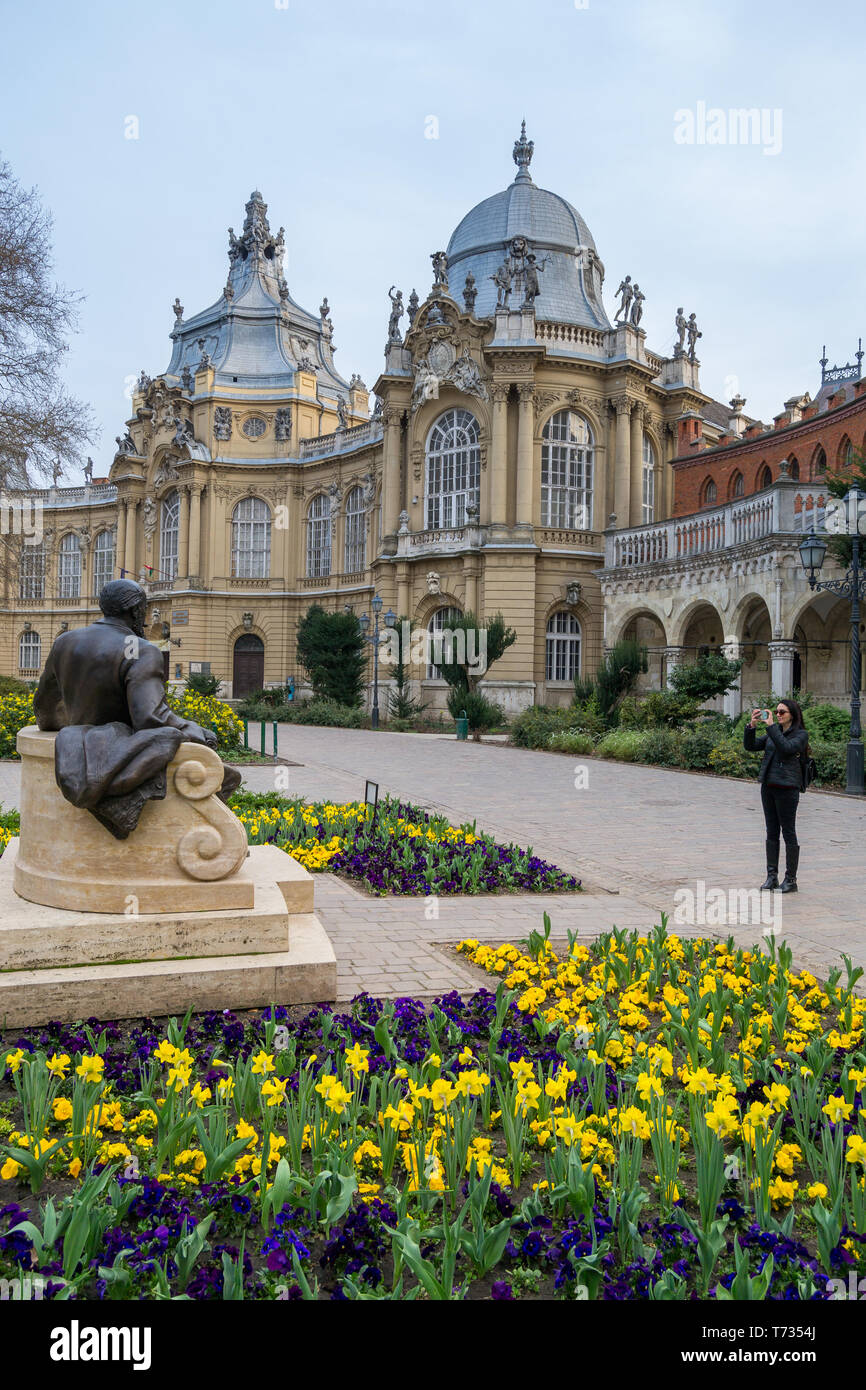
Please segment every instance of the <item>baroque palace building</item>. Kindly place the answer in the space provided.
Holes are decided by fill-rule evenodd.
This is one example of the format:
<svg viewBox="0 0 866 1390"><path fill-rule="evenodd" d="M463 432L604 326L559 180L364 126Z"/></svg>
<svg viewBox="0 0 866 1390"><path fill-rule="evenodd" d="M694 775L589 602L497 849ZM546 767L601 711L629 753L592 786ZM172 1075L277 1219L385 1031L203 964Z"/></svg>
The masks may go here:
<svg viewBox="0 0 866 1390"><path fill-rule="evenodd" d="M644 294L625 276L612 322L603 304L604 269L588 226L569 201L536 185L529 171L534 147L523 131L514 145L515 180L468 212L433 262L433 286L423 302L392 288L384 368L374 386L375 406L358 374L347 381L336 368L328 299L315 315L295 304L285 280L283 228L274 236L260 193L251 194L241 235L229 230L228 279L217 302L190 318L176 299L171 358L163 373L139 378L108 478L37 493L45 522L41 545L21 547L20 564L6 567L0 626L3 670L35 679L59 630L94 621L101 584L124 573L142 580L149 596L148 636L163 648L168 679L181 683L196 669L218 674L227 698L302 676L295 656L297 625L311 604L364 614L374 594L416 630L441 631L457 612L502 613L518 636L482 687L511 713L533 703L569 703L576 674L593 674L607 644L628 631L649 642L654 659L649 678L658 685L674 663L703 646L797 641L797 624L809 642L826 615L783 603L773 585L790 570L796 511L801 525L808 499L772 455L769 477L751 459L755 422L700 391L696 317L676 311L677 345L669 358L649 351L640 323ZM427 704L443 708L445 689L434 665L415 662L410 672ZM793 401L776 435L810 422L803 401ZM743 458L742 487L732 484L728 456ZM759 508L747 524L724 509ZM815 458L802 456L803 480L815 477Z"/></svg>

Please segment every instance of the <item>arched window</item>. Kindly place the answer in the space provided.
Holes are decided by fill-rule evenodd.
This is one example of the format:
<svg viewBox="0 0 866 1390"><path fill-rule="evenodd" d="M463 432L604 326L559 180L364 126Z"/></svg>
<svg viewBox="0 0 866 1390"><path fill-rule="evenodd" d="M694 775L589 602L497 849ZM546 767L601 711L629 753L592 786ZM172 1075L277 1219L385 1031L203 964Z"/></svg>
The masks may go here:
<svg viewBox="0 0 866 1390"><path fill-rule="evenodd" d="M41 664L41 640L39 634L33 631L25 631L19 636L19 674L34 673L38 672Z"/></svg>
<svg viewBox="0 0 866 1390"><path fill-rule="evenodd" d="M737 472L732 481L731 497L738 498L744 496L745 486L744 476L741 472Z"/></svg>
<svg viewBox="0 0 866 1390"><path fill-rule="evenodd" d="M58 556L58 586L60 598L75 599L80 598L81 566L81 553L78 535L71 532L65 535L60 542Z"/></svg>
<svg viewBox="0 0 866 1390"><path fill-rule="evenodd" d="M652 524L655 520L655 473L656 463L654 447L648 434L644 432L643 439L642 464L642 518L644 524Z"/></svg>
<svg viewBox="0 0 866 1390"><path fill-rule="evenodd" d="M850 439L845 437L840 445L839 454L840 466L844 468L850 468L854 462L854 450L853 445Z"/></svg>
<svg viewBox="0 0 866 1390"><path fill-rule="evenodd" d="M826 472L826 454L824 448L819 445L814 455L812 462L812 477L823 476Z"/></svg>
<svg viewBox="0 0 866 1390"><path fill-rule="evenodd" d="M437 657L441 660L449 655L449 638L443 636L454 622L458 621L462 615L459 609L452 607L442 607L434 613L428 624L428 652L427 679L441 679L440 667L436 662Z"/></svg>
<svg viewBox="0 0 866 1390"><path fill-rule="evenodd" d="M800 465L796 456L792 456L789 460L789 477L793 480L800 480Z"/></svg>
<svg viewBox="0 0 866 1390"><path fill-rule="evenodd" d="M589 423L575 412L564 410L555 413L545 425L542 440L541 525L568 529L590 529L592 524L592 506L594 439Z"/></svg>
<svg viewBox="0 0 866 1390"><path fill-rule="evenodd" d="M21 549L19 569L19 600L30 601L44 598L44 589L46 556L44 545L33 546L24 544Z"/></svg>
<svg viewBox="0 0 866 1390"><path fill-rule="evenodd" d="M93 593L97 599L101 590L113 577L115 561L116 533L114 529L101 531L97 536L94 544L93 567Z"/></svg>
<svg viewBox="0 0 866 1390"><path fill-rule="evenodd" d="M466 524L468 507L479 507L480 459L479 426L474 416L463 408L447 410L435 423L428 438L426 457L426 487L425 510L427 529L459 528Z"/></svg>
<svg viewBox="0 0 866 1390"><path fill-rule="evenodd" d="M349 575L365 570L365 526L366 522L363 487L357 486L350 490L346 499L345 518L344 571Z"/></svg>
<svg viewBox="0 0 866 1390"><path fill-rule="evenodd" d="M708 506L715 505L717 501L717 486L715 481L711 479L705 483L704 490L704 505Z"/></svg>
<svg viewBox="0 0 866 1390"><path fill-rule="evenodd" d="M758 490L762 490L771 486L773 481L772 476L772 472L770 466L765 464L759 472L758 481Z"/></svg>
<svg viewBox="0 0 866 1390"><path fill-rule="evenodd" d="M307 577L324 577L331 574L331 525L329 501L326 495L320 494L312 499L308 512L307 529Z"/></svg>
<svg viewBox="0 0 866 1390"><path fill-rule="evenodd" d="M178 563L178 543L180 500L178 492L175 490L166 495L162 502L161 513L159 578L171 582L177 577Z"/></svg>
<svg viewBox="0 0 866 1390"><path fill-rule="evenodd" d="M571 612L562 609L552 614L547 623L546 636L546 681L551 682L573 682L580 673L581 627L578 620Z"/></svg>
<svg viewBox="0 0 866 1390"><path fill-rule="evenodd" d="M247 497L238 502L234 509L232 519L232 577L261 579L270 577L271 511L261 498Z"/></svg>

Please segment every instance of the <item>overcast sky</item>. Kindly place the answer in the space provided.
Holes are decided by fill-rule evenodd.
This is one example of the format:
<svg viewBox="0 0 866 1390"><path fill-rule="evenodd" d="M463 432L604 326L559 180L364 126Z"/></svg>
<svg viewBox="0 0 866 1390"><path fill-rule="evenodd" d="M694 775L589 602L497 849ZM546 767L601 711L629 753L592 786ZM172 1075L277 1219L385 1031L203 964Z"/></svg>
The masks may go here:
<svg viewBox="0 0 866 1390"><path fill-rule="evenodd" d="M208 0L18 4L5 2L2 25L6 55L0 104L0 151L24 186L36 185L55 220L56 278L85 295L80 334L73 340L65 369L70 389L91 403L103 436L93 451L97 475L107 472L128 408L124 384L143 367L153 376L168 365L175 295L191 316L218 298L227 274L227 226L240 230L251 189L262 189L273 229L286 225L286 273L292 297L314 313L326 293L332 306L337 367L347 379L356 370L371 387L382 367L391 284L426 295L431 285L430 258L472 206L513 181L511 150L524 116L535 147L532 178L575 204L590 227L606 269L606 305L612 318L618 282L629 272L646 292L643 323L651 350L670 353L677 305L699 316L702 388L719 399L742 392L747 412L769 422L793 393L818 390L822 344L832 363L851 360L864 328L864 20L863 0L724 0L437 0ZM763 134L752 144L730 143L735 131L712 111L748 107L765 112Z"/></svg>

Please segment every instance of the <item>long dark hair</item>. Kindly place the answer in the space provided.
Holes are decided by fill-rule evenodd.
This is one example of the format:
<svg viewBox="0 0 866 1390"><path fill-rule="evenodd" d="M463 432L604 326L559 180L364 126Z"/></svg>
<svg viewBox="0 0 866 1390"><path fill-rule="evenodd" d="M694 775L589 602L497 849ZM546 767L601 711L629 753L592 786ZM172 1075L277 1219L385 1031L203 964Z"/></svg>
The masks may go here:
<svg viewBox="0 0 866 1390"><path fill-rule="evenodd" d="M787 698L781 698L778 702L787 708L792 717L791 731L795 731L801 729L805 730L805 723L801 706L797 701ZM811 749L808 740L808 733L805 751L806 757L811 756Z"/></svg>

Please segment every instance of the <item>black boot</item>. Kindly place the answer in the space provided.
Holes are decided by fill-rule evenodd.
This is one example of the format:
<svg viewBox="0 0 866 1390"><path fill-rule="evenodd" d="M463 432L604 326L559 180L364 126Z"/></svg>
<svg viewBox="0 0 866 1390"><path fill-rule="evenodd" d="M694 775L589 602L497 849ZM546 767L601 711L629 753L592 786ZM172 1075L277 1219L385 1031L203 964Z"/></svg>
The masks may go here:
<svg viewBox="0 0 866 1390"><path fill-rule="evenodd" d="M780 892L787 893L798 891L797 882L797 874L800 850L799 845L794 846L786 846L786 871L784 880L781 885Z"/></svg>
<svg viewBox="0 0 866 1390"><path fill-rule="evenodd" d="M778 872L780 844L778 840L766 840L767 879L761 886L760 892L774 890L779 887Z"/></svg>

